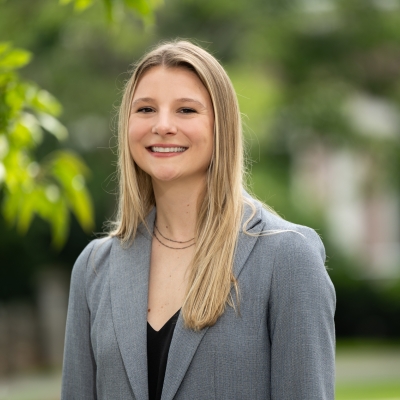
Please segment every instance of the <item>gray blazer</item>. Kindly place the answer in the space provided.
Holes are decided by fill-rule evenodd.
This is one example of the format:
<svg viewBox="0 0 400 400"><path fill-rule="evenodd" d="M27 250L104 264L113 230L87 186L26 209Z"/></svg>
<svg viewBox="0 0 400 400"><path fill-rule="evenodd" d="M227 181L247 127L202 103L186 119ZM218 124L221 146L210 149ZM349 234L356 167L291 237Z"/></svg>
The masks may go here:
<svg viewBox="0 0 400 400"><path fill-rule="evenodd" d="M234 272L240 286L240 315L228 306L215 325L196 332L185 329L181 314L177 322L169 351L162 396L162 400L260 399L279 400L334 400L334 361L335 343L334 326L335 292L324 265L325 251L319 236L312 229L287 222L266 211L257 202L257 212L248 225L248 231L256 235L264 230L288 230L281 233L254 237L240 232L234 264ZM146 329L151 236L142 225L133 243L129 248L122 248L118 238L93 240L84 250L73 268L68 313L62 383L62 400L134 400L148 400ZM148 226L153 229L155 209L148 216ZM245 219L250 212L247 205Z"/></svg>

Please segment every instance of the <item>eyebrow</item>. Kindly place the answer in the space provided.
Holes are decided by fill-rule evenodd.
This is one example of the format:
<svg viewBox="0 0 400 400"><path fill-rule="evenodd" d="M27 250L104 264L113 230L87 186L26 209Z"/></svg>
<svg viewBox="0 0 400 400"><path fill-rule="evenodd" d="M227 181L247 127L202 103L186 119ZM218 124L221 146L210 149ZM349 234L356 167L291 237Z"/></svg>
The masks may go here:
<svg viewBox="0 0 400 400"><path fill-rule="evenodd" d="M206 108L200 101L190 98L180 98L175 101L179 102L184 103L182 102L195 103L205 108ZM141 102L154 103L154 98L144 97L142 98L136 99L136 100L132 102L132 106L136 105L136 104Z"/></svg>
<svg viewBox="0 0 400 400"><path fill-rule="evenodd" d="M205 105L203 105L200 101L190 98L181 98L176 100L179 102L185 102L194 103L198 104L203 107L206 108Z"/></svg>
<svg viewBox="0 0 400 400"><path fill-rule="evenodd" d="M153 99L148 97L143 97L145 98L140 98L135 100L135 101L132 102L132 106L138 103L143 102L154 102L154 100Z"/></svg>

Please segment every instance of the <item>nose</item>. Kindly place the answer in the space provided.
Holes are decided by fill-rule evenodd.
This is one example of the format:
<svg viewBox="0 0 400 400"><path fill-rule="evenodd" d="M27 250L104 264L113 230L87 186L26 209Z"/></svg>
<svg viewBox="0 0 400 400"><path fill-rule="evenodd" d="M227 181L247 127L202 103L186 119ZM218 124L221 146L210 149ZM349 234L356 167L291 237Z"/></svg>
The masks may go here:
<svg viewBox="0 0 400 400"><path fill-rule="evenodd" d="M167 111L159 111L153 125L152 130L153 133L164 136L165 135L175 135L177 132L177 128L172 115Z"/></svg>

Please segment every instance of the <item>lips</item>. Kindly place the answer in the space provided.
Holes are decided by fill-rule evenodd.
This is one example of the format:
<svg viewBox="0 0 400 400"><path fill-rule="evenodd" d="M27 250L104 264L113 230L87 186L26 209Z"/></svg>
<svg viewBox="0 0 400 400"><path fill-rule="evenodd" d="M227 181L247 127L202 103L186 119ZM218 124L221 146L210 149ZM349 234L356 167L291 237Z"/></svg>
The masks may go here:
<svg viewBox="0 0 400 400"><path fill-rule="evenodd" d="M158 153L179 153L183 152L188 149L185 147L165 147L155 146L151 146L147 148L150 149L151 152Z"/></svg>

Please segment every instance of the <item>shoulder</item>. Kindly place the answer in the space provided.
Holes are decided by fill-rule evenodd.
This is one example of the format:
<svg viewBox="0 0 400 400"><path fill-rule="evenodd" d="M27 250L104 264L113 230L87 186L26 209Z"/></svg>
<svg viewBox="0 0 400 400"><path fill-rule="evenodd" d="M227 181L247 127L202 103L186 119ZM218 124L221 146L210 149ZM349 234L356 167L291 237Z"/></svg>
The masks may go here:
<svg viewBox="0 0 400 400"><path fill-rule="evenodd" d="M71 299L85 298L90 310L94 312L98 304L101 295L105 287L109 276L110 266L110 256L113 244L118 238L105 237L100 239L96 239L90 242L83 250L77 259L72 270L70 290L71 295Z"/></svg>
<svg viewBox="0 0 400 400"><path fill-rule="evenodd" d="M276 300L286 298L289 304L296 302L302 303L305 297L310 297L318 303L326 303L330 311L334 310L335 304L335 291L325 265L325 249L320 237L314 229L287 221L261 206L262 204L254 200L257 209L259 225L259 232L256 246L258 259L271 260L270 280L271 294L271 304L282 304Z"/></svg>
<svg viewBox="0 0 400 400"><path fill-rule="evenodd" d="M263 209L263 215L266 223L264 229L266 232L270 231L275 234L279 235L280 249L286 252L295 252L299 251L304 252L309 252L313 253L324 262L326 257L324 245L318 233L312 228L287 221L271 213L270 211Z"/></svg>
<svg viewBox="0 0 400 400"><path fill-rule="evenodd" d="M89 277L97 276L106 264L108 264L113 241L117 239L110 237L106 237L92 240L83 250L78 257L74 265L72 272L72 282L77 279L82 283L87 281Z"/></svg>
<svg viewBox="0 0 400 400"><path fill-rule="evenodd" d="M248 221L245 227L245 232L257 238L254 250L255 259L260 261L264 260L275 277L285 274L292 274L297 273L304 274L313 273L327 275L325 264L326 255L324 246L320 237L314 229L287 221L270 211L264 208L260 202L248 196L246 203L244 214L244 221ZM249 214L253 216L249 220Z"/></svg>
<svg viewBox="0 0 400 400"><path fill-rule="evenodd" d="M287 295L291 298L294 297L301 297L303 292L308 293L320 301L328 299L332 309L334 309L335 299L335 291L327 270L325 266L326 256L324 246L320 237L315 230L306 226L295 224L280 218L267 210L263 209L262 213L263 215L265 237L259 238L263 241L274 238L274 256L272 276L272 291L280 297ZM268 232L272 232L270 238Z"/></svg>
<svg viewBox="0 0 400 400"><path fill-rule="evenodd" d="M290 256L297 257L298 260L309 257L314 258L324 266L326 256L324 246L320 237L316 231L309 227L290 222L280 217L264 207L260 202L252 198L248 198L254 206L254 216L249 222L247 226L250 232L258 225L258 247L264 248L265 251L274 251L276 262L283 256Z"/></svg>

